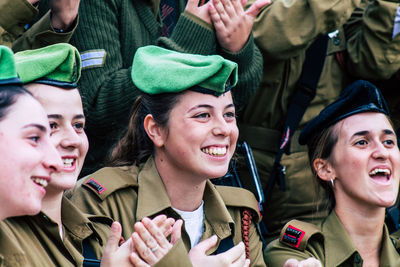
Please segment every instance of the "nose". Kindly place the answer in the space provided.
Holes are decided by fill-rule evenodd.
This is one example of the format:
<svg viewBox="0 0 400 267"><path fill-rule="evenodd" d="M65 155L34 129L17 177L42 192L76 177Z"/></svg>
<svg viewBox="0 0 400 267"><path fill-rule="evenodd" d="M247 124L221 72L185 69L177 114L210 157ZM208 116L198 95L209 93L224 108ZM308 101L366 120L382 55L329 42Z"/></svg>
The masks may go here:
<svg viewBox="0 0 400 267"><path fill-rule="evenodd" d="M377 146L376 144L373 154L373 157L376 159L384 160L388 158L389 156L389 152L387 147L385 147L385 145L380 142L377 142Z"/></svg>
<svg viewBox="0 0 400 267"><path fill-rule="evenodd" d="M223 117L221 118L216 118L214 121L213 130L212 128L212 133L217 136L219 135L223 136L227 136L230 133L231 129L228 124Z"/></svg>
<svg viewBox="0 0 400 267"><path fill-rule="evenodd" d="M65 129L62 137L61 143L60 143L63 148L75 148L80 146L82 142L82 140L79 136L78 134L72 126L72 125Z"/></svg>
<svg viewBox="0 0 400 267"><path fill-rule="evenodd" d="M50 139L44 145L44 155L42 163L45 168L51 171L49 172L51 173L56 172L60 172L62 169L63 165L60 154L57 151L55 146L51 144Z"/></svg>

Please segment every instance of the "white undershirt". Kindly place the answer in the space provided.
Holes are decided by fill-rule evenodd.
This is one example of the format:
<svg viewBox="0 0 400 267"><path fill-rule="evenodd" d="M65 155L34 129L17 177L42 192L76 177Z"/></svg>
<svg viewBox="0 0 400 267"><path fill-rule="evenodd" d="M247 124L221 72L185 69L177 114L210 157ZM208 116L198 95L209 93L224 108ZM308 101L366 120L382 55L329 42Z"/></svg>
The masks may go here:
<svg viewBox="0 0 400 267"><path fill-rule="evenodd" d="M173 208L182 218L184 221L185 229L188 234L190 238L191 243L191 247L193 247L198 244L199 241L203 233L203 228L204 212L203 214L204 201L202 201L201 205L196 210L192 211L183 211Z"/></svg>

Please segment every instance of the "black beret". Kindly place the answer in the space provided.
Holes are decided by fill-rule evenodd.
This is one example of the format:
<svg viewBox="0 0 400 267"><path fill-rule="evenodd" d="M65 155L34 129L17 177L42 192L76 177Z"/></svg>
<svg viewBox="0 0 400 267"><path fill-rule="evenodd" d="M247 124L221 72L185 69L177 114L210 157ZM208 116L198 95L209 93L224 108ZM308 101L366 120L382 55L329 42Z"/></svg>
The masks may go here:
<svg viewBox="0 0 400 267"><path fill-rule="evenodd" d="M370 111L383 113L388 116L390 115L387 104L383 97L381 92L372 84L363 80L358 80L343 90L339 98L325 108L312 120L307 124L301 132L299 138L299 143L302 145L309 143L314 135L315 134L343 119L352 115Z"/></svg>

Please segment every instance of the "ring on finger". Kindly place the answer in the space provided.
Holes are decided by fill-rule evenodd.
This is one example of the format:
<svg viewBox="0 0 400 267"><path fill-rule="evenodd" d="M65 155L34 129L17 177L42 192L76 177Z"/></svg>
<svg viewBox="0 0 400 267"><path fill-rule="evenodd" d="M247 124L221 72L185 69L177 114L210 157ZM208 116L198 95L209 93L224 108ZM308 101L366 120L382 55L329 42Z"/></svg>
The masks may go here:
<svg viewBox="0 0 400 267"><path fill-rule="evenodd" d="M159 246L157 244L155 247L151 248L151 252L154 253L158 250Z"/></svg>

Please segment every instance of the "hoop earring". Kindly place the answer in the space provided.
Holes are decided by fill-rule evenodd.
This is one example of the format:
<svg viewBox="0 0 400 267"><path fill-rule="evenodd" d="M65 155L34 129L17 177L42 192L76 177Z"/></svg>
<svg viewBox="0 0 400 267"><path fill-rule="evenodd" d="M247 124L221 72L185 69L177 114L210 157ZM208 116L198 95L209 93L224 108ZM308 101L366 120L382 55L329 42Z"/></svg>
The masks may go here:
<svg viewBox="0 0 400 267"><path fill-rule="evenodd" d="M334 179L330 178L330 181L333 189L335 187L334 183Z"/></svg>

